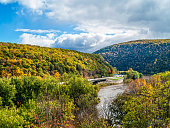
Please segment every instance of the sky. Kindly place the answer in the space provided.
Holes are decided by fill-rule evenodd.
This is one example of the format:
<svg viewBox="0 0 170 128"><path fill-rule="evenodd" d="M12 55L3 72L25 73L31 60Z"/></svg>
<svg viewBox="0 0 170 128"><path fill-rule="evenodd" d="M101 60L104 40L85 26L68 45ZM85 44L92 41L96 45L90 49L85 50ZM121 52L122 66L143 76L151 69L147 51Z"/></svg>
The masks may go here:
<svg viewBox="0 0 170 128"><path fill-rule="evenodd" d="M45 47L52 47L68 49L75 50L88 53L91 53L104 47L126 41L142 39L166 39L170 38L170 0L0 0L0 42L10 42L15 43L37 45Z"/></svg>

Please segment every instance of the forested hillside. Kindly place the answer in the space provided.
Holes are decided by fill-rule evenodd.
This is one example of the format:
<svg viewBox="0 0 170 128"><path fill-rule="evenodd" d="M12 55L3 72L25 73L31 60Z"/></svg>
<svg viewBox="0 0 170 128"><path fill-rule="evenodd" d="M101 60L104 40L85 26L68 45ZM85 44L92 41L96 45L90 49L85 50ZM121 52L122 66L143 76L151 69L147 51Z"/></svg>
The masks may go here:
<svg viewBox="0 0 170 128"><path fill-rule="evenodd" d="M95 54L99 54L103 56L104 59L112 65L112 66L117 68L118 70L125 71L131 68L135 70L144 74L152 74L160 72L162 72L170 70L170 39L162 39L158 40L141 40L133 41L117 44L110 46L106 47L95 52Z"/></svg>
<svg viewBox="0 0 170 128"><path fill-rule="evenodd" d="M166 72L156 74L150 77L149 80L141 79L137 79L128 84L128 88L126 90L123 94L120 94L113 100L111 105L109 106L110 114L107 118L114 124L117 124L123 126L123 128L169 128L170 126L169 102L170 92L169 86L170 84L170 72L166 70Z"/></svg>
<svg viewBox="0 0 170 128"><path fill-rule="evenodd" d="M107 75L115 71L101 56L97 55L78 52L76 51L57 48L51 48L35 46L19 44L8 43L4 43L0 42L0 77L22 76L39 76L43 77L45 75L53 75L56 77L58 77L64 73L64 72L69 73L80 74L84 76L85 77L93 76L97 77L103 75Z"/></svg>

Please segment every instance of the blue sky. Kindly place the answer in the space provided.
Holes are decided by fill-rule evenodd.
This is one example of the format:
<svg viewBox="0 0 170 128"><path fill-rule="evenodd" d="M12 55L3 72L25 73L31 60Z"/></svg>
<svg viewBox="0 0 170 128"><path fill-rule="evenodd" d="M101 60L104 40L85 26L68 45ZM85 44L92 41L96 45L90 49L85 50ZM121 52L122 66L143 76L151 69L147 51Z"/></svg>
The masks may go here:
<svg viewBox="0 0 170 128"><path fill-rule="evenodd" d="M76 50L84 52L93 52L99 49L107 46L125 41L141 39L149 39L166 38L170 38L170 0L0 0L0 28L1 32L0 37L0 41L5 42L9 42L36 45L50 47L57 47Z"/></svg>

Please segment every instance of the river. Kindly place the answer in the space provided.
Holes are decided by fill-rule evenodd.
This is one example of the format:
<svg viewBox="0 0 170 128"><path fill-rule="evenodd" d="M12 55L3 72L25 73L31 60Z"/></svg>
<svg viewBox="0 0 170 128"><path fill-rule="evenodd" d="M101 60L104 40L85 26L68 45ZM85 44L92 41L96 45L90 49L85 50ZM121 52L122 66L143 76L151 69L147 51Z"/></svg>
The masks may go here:
<svg viewBox="0 0 170 128"><path fill-rule="evenodd" d="M108 109L107 110L108 106L115 97L116 99L117 94L122 93L123 93L125 89L126 87L128 87L123 84L118 84L114 85L102 87L98 93L98 97L100 98L100 102L97 106L98 114L99 112L99 117L105 117L105 113L109 110Z"/></svg>
<svg viewBox="0 0 170 128"><path fill-rule="evenodd" d="M98 116L100 117L104 117L105 119L105 113L109 112L108 111L108 106L112 101L115 97L116 99L117 94L122 93L124 92L127 87L127 85L123 84L118 84L114 85L102 87L98 93L98 97L100 98L100 103L96 106L99 114ZM143 79L148 80L150 77L151 76L144 76ZM118 82L120 82L119 80Z"/></svg>

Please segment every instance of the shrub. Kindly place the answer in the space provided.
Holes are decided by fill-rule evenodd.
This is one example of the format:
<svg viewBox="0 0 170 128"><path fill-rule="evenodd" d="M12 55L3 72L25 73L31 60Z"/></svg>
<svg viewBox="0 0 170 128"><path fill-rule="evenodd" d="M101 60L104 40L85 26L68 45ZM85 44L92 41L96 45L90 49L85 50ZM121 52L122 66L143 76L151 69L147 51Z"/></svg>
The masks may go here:
<svg viewBox="0 0 170 128"><path fill-rule="evenodd" d="M8 108L10 109L6 108L2 108L4 109L0 109L0 128L22 128L24 126L25 122L23 117L18 115L19 110L15 108Z"/></svg>
<svg viewBox="0 0 170 128"><path fill-rule="evenodd" d="M130 68L128 71L120 71L120 74L125 75L126 75L126 79L134 79L132 80L138 79L143 77L143 74L133 70L133 69Z"/></svg>
<svg viewBox="0 0 170 128"><path fill-rule="evenodd" d="M156 75L154 75L149 79L148 83L143 79L138 79L129 84L128 90L126 91L126 95L124 94L119 95L116 99L114 99L110 107L111 113L109 118L115 122L116 122L123 125L123 127L129 127L136 128L140 127L141 128L152 127L156 128L158 127L165 128L169 126L169 100L170 94L169 90L170 80L168 77L170 74L170 72L163 72L165 73L160 73Z"/></svg>
<svg viewBox="0 0 170 128"><path fill-rule="evenodd" d="M40 88L42 84L42 82L39 78L38 80L38 77L32 76L30 77L20 77L22 78L18 77L14 78L11 79L11 83L15 85L16 89L17 92L15 96L16 96L16 99L15 103L18 104L17 102L19 102L21 104L25 103L30 99L36 99L40 91Z"/></svg>
<svg viewBox="0 0 170 128"><path fill-rule="evenodd" d="M95 97L97 97L98 96L97 91L97 87L96 89L94 85L93 85L87 80L83 78L74 76L73 77L69 79L69 84L68 82L69 89L69 93L70 97L74 99L75 100L76 100L81 96L79 95L86 94L90 94L94 96Z"/></svg>
<svg viewBox="0 0 170 128"><path fill-rule="evenodd" d="M74 108L74 105L72 101L68 102L67 103L67 98L65 103L63 98L62 102L61 100L53 100L47 99L49 100L43 99L41 101L37 102L29 100L29 103L26 104L27 109L31 109L29 110L32 111L33 115L32 116L32 120L29 118L28 118L30 123L31 121L31 126L44 127L65 127L71 125L72 121L74 118L73 112Z"/></svg>
<svg viewBox="0 0 170 128"><path fill-rule="evenodd" d="M73 111L77 114L75 110L78 110L78 114L85 112L88 119L88 114L91 114L95 112L95 105L98 101L97 96L98 86L93 85L82 77L73 76L69 78L65 75L61 80L65 82L61 84L59 80L51 76L47 76L43 78L35 76L31 76L15 77L10 79L6 78L0 79L0 87L2 88L0 91L0 125L1 127L4 126L3 128L10 127L47 127L71 127L73 123L74 118ZM10 106L7 108L1 107L2 105ZM16 109L15 104L17 107Z"/></svg>
<svg viewBox="0 0 170 128"><path fill-rule="evenodd" d="M16 92L15 85L10 83L10 79L6 78L0 78L0 95L3 107L4 106L8 106L13 104L13 99L14 101L15 97Z"/></svg>
<svg viewBox="0 0 170 128"><path fill-rule="evenodd" d="M112 127L108 125L107 121L106 121L103 119L102 118L98 119L95 120L93 117L89 116L88 120L87 118L82 120L82 122L80 124L80 128L110 128Z"/></svg>
<svg viewBox="0 0 170 128"><path fill-rule="evenodd" d="M109 105L108 110L109 108L109 113L105 115L108 117L106 117L111 125L115 124L118 125L122 124L122 121L124 117L127 112L125 111L123 107L125 105L125 101L126 103L130 98L130 96L124 93L122 94L118 94L116 98L114 99L113 100L111 104Z"/></svg>

